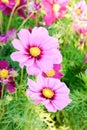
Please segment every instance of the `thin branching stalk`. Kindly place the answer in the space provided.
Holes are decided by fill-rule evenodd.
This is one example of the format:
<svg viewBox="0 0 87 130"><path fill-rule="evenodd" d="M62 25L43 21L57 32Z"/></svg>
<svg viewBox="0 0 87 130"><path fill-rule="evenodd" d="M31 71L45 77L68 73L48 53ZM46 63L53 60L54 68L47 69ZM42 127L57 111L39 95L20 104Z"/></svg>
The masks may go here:
<svg viewBox="0 0 87 130"><path fill-rule="evenodd" d="M3 98L4 92L4 85L2 85L1 96L1 98Z"/></svg>
<svg viewBox="0 0 87 130"><path fill-rule="evenodd" d="M22 23L17 30L17 33L24 25L34 13L33 11Z"/></svg>
<svg viewBox="0 0 87 130"><path fill-rule="evenodd" d="M8 20L7 30L5 31L8 31L9 30L12 19L13 16L16 8L18 4L16 3L13 9L12 10L11 14L10 15L9 22Z"/></svg>
<svg viewBox="0 0 87 130"><path fill-rule="evenodd" d="M20 83L21 84L22 84L23 78L23 71L24 69L22 67L21 72Z"/></svg>

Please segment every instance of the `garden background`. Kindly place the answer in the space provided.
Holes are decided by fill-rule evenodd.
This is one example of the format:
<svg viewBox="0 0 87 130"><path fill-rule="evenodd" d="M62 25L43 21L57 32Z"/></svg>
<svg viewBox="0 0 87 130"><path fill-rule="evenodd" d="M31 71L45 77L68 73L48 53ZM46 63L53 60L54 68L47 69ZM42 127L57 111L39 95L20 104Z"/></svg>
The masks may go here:
<svg viewBox="0 0 87 130"><path fill-rule="evenodd" d="M33 8L30 3L31 2L36 2L32 0L27 0L28 4L26 4L25 14L26 18L24 18L18 15L17 8L12 14L13 8L10 14L6 15L4 14L2 9L0 9L0 60L7 60L9 63L10 68L14 68L16 70L15 75L15 85L16 87L15 92L12 93L7 90L5 85L4 84L3 96L2 93L2 89L0 90L0 94L2 95L0 99L0 130L87 130L87 69L87 55L86 57L87 51L87 32L86 34L87 26L86 20L87 18L87 9L85 15L85 16L81 18L76 18L73 13L74 12L74 8L77 3L81 1L77 0L70 0L68 4L67 5L67 12L65 13L63 19L59 18L52 22L50 26L46 25L46 21L44 19L45 12L44 7L42 1L38 0L37 1L38 8ZM35 105L32 100L28 95L27 97L26 91L29 87L27 83L28 78L35 80L35 76L29 75L26 71L26 67L21 68L18 62L12 60L10 55L17 50L13 47L12 42L12 41L15 37L19 37L14 35L4 42L2 42L2 34L6 35L6 31L10 30L14 28L16 29L16 34L22 29L29 29L30 32L35 26L39 27L43 27L47 29L49 33L49 35L57 39L59 44L60 51L62 55L62 61L61 63L62 67L61 71L64 75L61 79L61 81L65 83L70 90L69 98L72 100L70 104L63 109L62 110L58 110L55 112L48 112L44 105L42 104ZM3 84L0 79L0 86L3 86ZM80 22L81 20L86 21L81 23ZM87 1L84 2L87 4ZM1 7L1 3L0 1L0 5ZM83 29L82 33L81 29ZM74 20L79 19L76 21ZM86 9L85 7L84 10ZM78 23L76 22L79 21ZM85 32L84 30L85 27Z"/></svg>

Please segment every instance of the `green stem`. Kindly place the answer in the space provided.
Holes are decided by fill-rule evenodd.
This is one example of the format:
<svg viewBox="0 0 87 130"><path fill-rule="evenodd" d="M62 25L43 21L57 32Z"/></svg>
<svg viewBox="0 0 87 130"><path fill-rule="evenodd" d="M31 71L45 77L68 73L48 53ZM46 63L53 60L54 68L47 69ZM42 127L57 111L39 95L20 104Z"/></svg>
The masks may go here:
<svg viewBox="0 0 87 130"><path fill-rule="evenodd" d="M16 3L10 15L9 22L8 20L7 30L5 31L8 31L11 23L14 12L17 6L17 3Z"/></svg>
<svg viewBox="0 0 87 130"><path fill-rule="evenodd" d="M36 25L38 28L38 13L36 13Z"/></svg>
<svg viewBox="0 0 87 130"><path fill-rule="evenodd" d="M4 48L2 43L0 43L1 44L0 47L0 56L2 56L3 52L3 48Z"/></svg>
<svg viewBox="0 0 87 130"><path fill-rule="evenodd" d="M24 7L26 7L26 3L25 5L20 6L15 10L14 15L21 9Z"/></svg>
<svg viewBox="0 0 87 130"><path fill-rule="evenodd" d="M1 27L3 27L1 23L0 26L1 31L0 29L2 35L3 32L3 28Z"/></svg>
<svg viewBox="0 0 87 130"><path fill-rule="evenodd" d="M2 85L1 96L1 98L3 98L4 92L4 85Z"/></svg>
<svg viewBox="0 0 87 130"><path fill-rule="evenodd" d="M22 28L24 24L28 21L29 17L27 17L19 27L17 30L17 32Z"/></svg>
<svg viewBox="0 0 87 130"><path fill-rule="evenodd" d="M2 27L3 22L3 18L2 11L0 11L0 30L2 35L3 31L3 25Z"/></svg>
<svg viewBox="0 0 87 130"><path fill-rule="evenodd" d="M17 11L23 8L24 7L26 7L26 3L25 5L19 6L16 11Z"/></svg>
<svg viewBox="0 0 87 130"><path fill-rule="evenodd" d="M32 12L30 16L27 17L19 27L17 30L17 33L29 19L33 14L35 12Z"/></svg>
<svg viewBox="0 0 87 130"><path fill-rule="evenodd" d="M36 25L38 28L38 10L36 13ZM39 0L34 1L38 4L39 2Z"/></svg>
<svg viewBox="0 0 87 130"><path fill-rule="evenodd" d="M23 69L22 67L21 72L20 83L21 84L22 84L23 76Z"/></svg>

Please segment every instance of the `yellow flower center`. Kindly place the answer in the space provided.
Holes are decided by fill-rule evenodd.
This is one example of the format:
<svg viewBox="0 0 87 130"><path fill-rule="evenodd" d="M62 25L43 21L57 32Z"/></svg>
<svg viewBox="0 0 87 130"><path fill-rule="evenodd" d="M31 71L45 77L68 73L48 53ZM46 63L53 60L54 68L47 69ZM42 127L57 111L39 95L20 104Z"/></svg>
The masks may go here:
<svg viewBox="0 0 87 130"><path fill-rule="evenodd" d="M43 96L50 99L54 96L54 92L50 89L48 88L44 88L42 91Z"/></svg>
<svg viewBox="0 0 87 130"><path fill-rule="evenodd" d="M46 76L51 77L55 75L55 72L56 71L52 70L48 72L47 71Z"/></svg>
<svg viewBox="0 0 87 130"><path fill-rule="evenodd" d="M77 15L80 15L82 12L83 11L79 8L75 11Z"/></svg>
<svg viewBox="0 0 87 130"><path fill-rule="evenodd" d="M18 6L20 4L20 0L14 0L17 4Z"/></svg>
<svg viewBox="0 0 87 130"><path fill-rule="evenodd" d="M2 79L7 78L8 78L8 70L4 69L3 69L1 70L0 71L0 78L4 78Z"/></svg>
<svg viewBox="0 0 87 130"><path fill-rule="evenodd" d="M5 3L3 4L8 4L9 2L9 0L1 0L1 2Z"/></svg>
<svg viewBox="0 0 87 130"><path fill-rule="evenodd" d="M59 11L60 7L58 4L54 4L53 6L53 10L55 13Z"/></svg>
<svg viewBox="0 0 87 130"><path fill-rule="evenodd" d="M40 55L41 51L38 47L31 47L29 51L32 56L34 57L38 57Z"/></svg>

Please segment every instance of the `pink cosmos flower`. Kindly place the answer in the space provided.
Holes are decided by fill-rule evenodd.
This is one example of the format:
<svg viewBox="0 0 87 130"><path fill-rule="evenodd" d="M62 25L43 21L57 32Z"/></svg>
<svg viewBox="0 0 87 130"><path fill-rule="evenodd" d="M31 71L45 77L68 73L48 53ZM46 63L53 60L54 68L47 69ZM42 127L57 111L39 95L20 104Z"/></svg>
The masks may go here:
<svg viewBox="0 0 87 130"><path fill-rule="evenodd" d="M26 91L27 95L31 97L33 101L34 99L36 104L37 104L41 103L45 105L46 109L50 112L56 112L57 110L61 110L68 105L71 101L71 99L69 97L70 90L69 90L65 84L66 83L64 83L57 79L51 78L45 78L40 75L38 75L37 78L37 82L32 81L34 80L28 79L28 81L29 89Z"/></svg>
<svg viewBox="0 0 87 130"><path fill-rule="evenodd" d="M17 4L17 8L16 9L19 15L20 16L24 18L26 17L24 11L26 9L26 7L24 7L27 4L27 0L2 0L0 1L0 10L2 10L5 15L7 15L10 14L16 3ZM22 8L18 9L19 7L22 7ZM22 6L23 6L23 7Z"/></svg>
<svg viewBox="0 0 87 130"><path fill-rule="evenodd" d="M85 1L83 0L79 1L81 2L76 3L76 4L73 10L73 15L78 18L83 18L87 11L87 6Z"/></svg>
<svg viewBox="0 0 87 130"><path fill-rule="evenodd" d="M75 33L82 34L87 37L87 19L79 19L81 20L77 19L75 19L74 18L73 23L72 25L73 29L77 32Z"/></svg>
<svg viewBox="0 0 87 130"><path fill-rule="evenodd" d="M46 73L44 73L43 71L42 76L46 77L57 78L59 79L63 77L65 75L59 71L62 69L62 65L60 64L54 64L53 67L54 68L50 71Z"/></svg>
<svg viewBox="0 0 87 130"><path fill-rule="evenodd" d="M45 21L47 26L49 26L58 19L59 19L63 18L67 10L67 6L66 8L67 4L68 6L69 0L42 0L42 2L44 6L46 13L45 17L44 18Z"/></svg>
<svg viewBox="0 0 87 130"><path fill-rule="evenodd" d="M11 93L15 92L16 88L16 87L15 83L14 78L17 74L16 70L12 68L9 68L9 64L7 60L0 60L0 83L4 84L5 85L6 85L7 90Z"/></svg>
<svg viewBox="0 0 87 130"><path fill-rule="evenodd" d="M7 30L9 31L5 34L1 34L0 37L0 44L4 44L13 38L17 37L16 36L16 29L15 28L11 30Z"/></svg>
<svg viewBox="0 0 87 130"><path fill-rule="evenodd" d="M34 27L36 28L32 29L32 31L30 34L29 30L25 29L21 29L21 30L18 34L19 39L14 39L12 43L15 49L16 48L18 51L12 53L11 55L11 59L14 61L18 61L20 63L20 67L27 66L27 72L32 75L37 75L38 73L47 72L51 70L52 70L53 66L53 64L61 63L62 59L62 55L61 55L59 50L58 47L58 43L57 39L50 36L49 35L47 30L43 27Z"/></svg>

